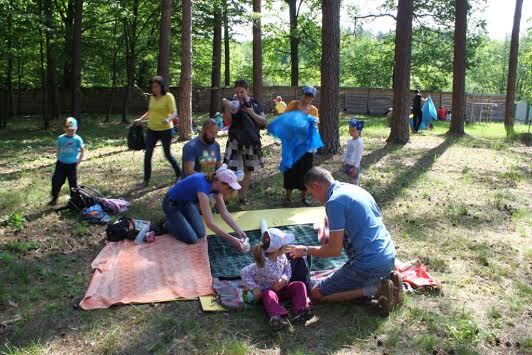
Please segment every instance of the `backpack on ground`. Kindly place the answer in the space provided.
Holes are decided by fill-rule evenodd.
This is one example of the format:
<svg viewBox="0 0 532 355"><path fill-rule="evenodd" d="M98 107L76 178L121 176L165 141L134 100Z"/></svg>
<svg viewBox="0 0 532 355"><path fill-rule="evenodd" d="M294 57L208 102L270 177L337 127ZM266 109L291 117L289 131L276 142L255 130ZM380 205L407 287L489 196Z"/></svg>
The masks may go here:
<svg viewBox="0 0 532 355"><path fill-rule="evenodd" d="M90 192L90 190L83 186L78 186L80 187L75 187L71 189L71 196L68 205L69 208L80 212L86 208L92 206L100 202L100 197Z"/></svg>
<svg viewBox="0 0 532 355"><path fill-rule="evenodd" d="M127 143L128 144L128 148L132 150L144 150L146 147L144 139L144 130L142 125L132 125L129 129Z"/></svg>

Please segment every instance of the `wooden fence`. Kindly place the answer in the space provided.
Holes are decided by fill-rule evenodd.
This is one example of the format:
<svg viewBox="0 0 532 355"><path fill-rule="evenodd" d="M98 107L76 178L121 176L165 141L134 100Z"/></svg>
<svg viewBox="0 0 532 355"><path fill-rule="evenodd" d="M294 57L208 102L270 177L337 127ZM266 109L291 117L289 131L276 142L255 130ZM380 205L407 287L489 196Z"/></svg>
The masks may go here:
<svg viewBox="0 0 532 355"><path fill-rule="evenodd" d="M383 114L392 106L393 94L392 89L360 88L342 87L338 98L341 111L354 114ZM82 93L82 109L83 113L100 114L108 113L117 114L122 113L122 97L123 89L99 88L83 88ZM467 114L468 119L473 112L474 119L478 114L482 103L490 105L483 105L491 110L491 118L495 120L502 120L504 116L505 104L505 97L501 95L468 95L466 96ZM40 89L14 91L14 114L25 115L39 114L41 110L42 93ZM301 87L277 86L277 87L263 87L263 103L266 113L272 110L272 99L279 95L287 102L300 96ZM194 112L205 113L209 111L210 93L210 88L202 87L193 89L192 101ZM137 89L131 93L128 107L130 114L137 114L146 110L148 95ZM452 94L447 92L421 92L425 96L431 96L437 108L442 103L448 110L452 110ZM63 112L70 112L71 94L59 92L59 104ZM233 94L233 88L224 88L220 90L222 97L230 98ZM320 90L318 89L314 103L319 109L320 97ZM170 91L178 98L179 88L173 87Z"/></svg>

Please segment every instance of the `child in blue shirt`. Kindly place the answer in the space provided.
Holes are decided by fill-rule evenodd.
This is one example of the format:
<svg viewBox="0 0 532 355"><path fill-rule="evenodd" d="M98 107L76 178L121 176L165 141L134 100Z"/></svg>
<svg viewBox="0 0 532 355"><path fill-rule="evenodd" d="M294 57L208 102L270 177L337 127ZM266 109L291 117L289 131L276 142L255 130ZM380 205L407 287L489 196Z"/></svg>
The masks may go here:
<svg viewBox="0 0 532 355"><path fill-rule="evenodd" d="M61 188L67 179L68 180L70 191L73 187L77 187L77 166L83 159L85 150L84 143L81 137L76 134L78 126L76 118L70 117L64 121L64 134L59 136L56 143L57 149L57 160L55 170L52 179L52 190L51 192L52 198L48 205L55 206L57 202Z"/></svg>

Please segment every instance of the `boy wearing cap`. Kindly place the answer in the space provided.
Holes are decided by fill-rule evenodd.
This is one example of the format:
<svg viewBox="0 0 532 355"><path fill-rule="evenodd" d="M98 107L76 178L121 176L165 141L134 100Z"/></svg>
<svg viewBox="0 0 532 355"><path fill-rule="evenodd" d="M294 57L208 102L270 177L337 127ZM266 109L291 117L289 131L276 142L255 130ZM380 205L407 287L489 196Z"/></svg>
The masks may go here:
<svg viewBox="0 0 532 355"><path fill-rule="evenodd" d="M78 126L77 121L74 117L69 117L64 122L64 133L58 137L56 145L57 149L57 160L55 170L52 179L52 192L51 190L52 199L48 204L51 206L56 206L61 188L67 179L71 193L72 193L71 189L77 186L77 166L83 159L85 151L85 146L82 138L78 135L76 133Z"/></svg>
<svg viewBox="0 0 532 355"><path fill-rule="evenodd" d="M274 113L275 115L279 115L285 112L287 107L287 105L283 100L281 96L277 96L273 101L275 104L274 109Z"/></svg>
<svg viewBox="0 0 532 355"><path fill-rule="evenodd" d="M360 164L362 156L363 150L363 141L361 136L361 132L364 126L364 121L354 118L349 121L349 132L352 138L348 140L347 147L342 164L342 170L351 177L354 178L354 184L359 185L360 171Z"/></svg>

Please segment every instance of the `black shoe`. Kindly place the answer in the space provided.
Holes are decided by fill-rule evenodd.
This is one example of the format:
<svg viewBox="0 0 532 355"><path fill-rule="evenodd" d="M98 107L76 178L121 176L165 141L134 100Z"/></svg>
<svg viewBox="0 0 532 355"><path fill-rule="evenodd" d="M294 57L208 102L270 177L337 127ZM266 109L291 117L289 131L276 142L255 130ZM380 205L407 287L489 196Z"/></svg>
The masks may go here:
<svg viewBox="0 0 532 355"><path fill-rule="evenodd" d="M303 324L314 317L314 313L313 313L312 309L308 308L304 310L297 313L293 315L292 320L295 323L299 323Z"/></svg>
<svg viewBox="0 0 532 355"><path fill-rule="evenodd" d="M58 202L58 199L56 198L51 198L53 199L49 201L47 205L50 206L56 206Z"/></svg>
<svg viewBox="0 0 532 355"><path fill-rule="evenodd" d="M279 331L289 326L289 324L288 320L284 317L275 316L270 319L270 325L271 329L275 331Z"/></svg>

